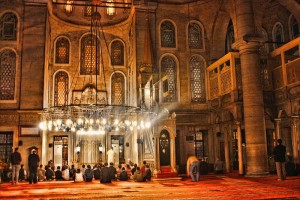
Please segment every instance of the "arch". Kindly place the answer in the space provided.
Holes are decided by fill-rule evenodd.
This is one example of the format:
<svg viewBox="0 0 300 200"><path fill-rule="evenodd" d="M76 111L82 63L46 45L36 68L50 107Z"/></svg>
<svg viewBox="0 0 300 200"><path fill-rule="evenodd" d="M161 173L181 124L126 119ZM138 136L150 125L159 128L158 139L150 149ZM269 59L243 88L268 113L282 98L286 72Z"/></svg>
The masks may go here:
<svg viewBox="0 0 300 200"><path fill-rule="evenodd" d="M212 28L213 33L212 31L211 57L212 60L216 60L223 56L225 52L225 48L226 34L223 34L227 32L228 25L231 19L227 12L219 12Z"/></svg>
<svg viewBox="0 0 300 200"><path fill-rule="evenodd" d="M289 18L289 32L290 40L292 40L298 37L299 35L299 26L298 22L294 16L292 15L290 15Z"/></svg>
<svg viewBox="0 0 300 200"><path fill-rule="evenodd" d="M17 13L13 11L7 10L0 16L0 41L17 41L18 39L19 31L19 18Z"/></svg>
<svg viewBox="0 0 300 200"><path fill-rule="evenodd" d="M17 60L17 55L15 51L8 48L7 48L0 50L0 100L13 100L15 99L16 91L16 80L17 68L16 70L17 64L16 66Z"/></svg>
<svg viewBox="0 0 300 200"><path fill-rule="evenodd" d="M116 105L122 105L126 104L126 81L124 73L120 72L121 71L117 71L112 74L110 79L111 81L111 104Z"/></svg>
<svg viewBox="0 0 300 200"><path fill-rule="evenodd" d="M232 50L232 45L235 41L235 36L234 27L232 21L233 20L230 20L226 31L225 49L225 54L227 54L227 53L232 51L233 49Z"/></svg>
<svg viewBox="0 0 300 200"><path fill-rule="evenodd" d="M172 20L168 19L164 19L166 20L162 20L159 26L159 30L160 46L162 48L177 48L177 28L175 24Z"/></svg>
<svg viewBox="0 0 300 200"><path fill-rule="evenodd" d="M53 88L54 92L53 99L53 105L56 106L62 106L68 104L69 98L69 74L64 70L59 70L54 74L53 79L54 79L53 82L54 87Z"/></svg>
<svg viewBox="0 0 300 200"><path fill-rule="evenodd" d="M205 50L205 45L204 34L205 34L203 26L200 22L195 20L191 20L187 25L186 30L187 34L187 47L188 49L201 50Z"/></svg>
<svg viewBox="0 0 300 200"><path fill-rule="evenodd" d="M160 166L170 166L171 164L171 160L170 156L171 152L170 147L170 133L165 129L164 129L160 132L159 139L159 148L160 162Z"/></svg>
<svg viewBox="0 0 300 200"><path fill-rule="evenodd" d="M112 67L121 66L121 67L125 66L125 57L126 59L125 52L125 44L122 40L118 39L115 39L111 41L110 46L110 53L111 57L110 58L110 62Z"/></svg>
<svg viewBox="0 0 300 200"><path fill-rule="evenodd" d="M272 37L274 42L279 42L277 44L275 43L273 46L275 50L277 48L283 45L279 43L285 42L284 41L284 32L283 25L279 22L278 22L274 24L272 31Z"/></svg>
<svg viewBox="0 0 300 200"><path fill-rule="evenodd" d="M178 61L175 55L167 53L167 54L162 55L159 61L160 67L160 71L159 69L161 82L160 85L160 95L163 103L164 102L176 102L178 101L179 91L179 84L177 80L179 80L179 74Z"/></svg>
<svg viewBox="0 0 300 200"><path fill-rule="evenodd" d="M190 63L190 84L191 100L192 102L196 102L205 103L206 101L206 93L205 78L205 74L206 64L204 58L201 56L196 54L196 55L191 56L189 63Z"/></svg>
<svg viewBox="0 0 300 200"><path fill-rule="evenodd" d="M71 56L70 57L71 50L70 45L71 43L68 37L64 36L59 36L55 39L54 43L55 45L54 52L54 63L57 64L70 64L70 60Z"/></svg>
<svg viewBox="0 0 300 200"><path fill-rule="evenodd" d="M80 39L80 75L99 75L100 73L100 61L95 58L100 58L100 42L99 38L95 35L94 34L86 33Z"/></svg>

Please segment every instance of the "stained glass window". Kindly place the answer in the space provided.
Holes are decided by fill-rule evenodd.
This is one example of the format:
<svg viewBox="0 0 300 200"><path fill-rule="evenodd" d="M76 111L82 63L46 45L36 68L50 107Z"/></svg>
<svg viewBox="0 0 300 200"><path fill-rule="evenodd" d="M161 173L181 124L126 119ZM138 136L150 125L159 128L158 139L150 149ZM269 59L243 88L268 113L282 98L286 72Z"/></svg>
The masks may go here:
<svg viewBox="0 0 300 200"><path fill-rule="evenodd" d="M161 74L163 78L164 79L165 79L163 86L163 89L165 94L163 100L165 102L173 102L177 101L177 90L176 86L177 82L176 73L177 75L176 68L176 63L172 56L165 56L161 61ZM167 94L166 92L167 90Z"/></svg>
<svg viewBox="0 0 300 200"><path fill-rule="evenodd" d="M125 104L125 81L124 76L120 73L114 73L112 77L111 84L111 101L113 105L121 105Z"/></svg>
<svg viewBox="0 0 300 200"><path fill-rule="evenodd" d="M283 45L282 42L284 42L284 34L282 25L280 23L276 23L273 29L273 41L276 42L278 42L274 44L274 48L277 48Z"/></svg>
<svg viewBox="0 0 300 200"><path fill-rule="evenodd" d="M198 24L194 23L190 23L188 29L188 36L189 48L192 49L203 49L203 33L201 28Z"/></svg>
<svg viewBox="0 0 300 200"><path fill-rule="evenodd" d="M111 64L114 66L124 66L124 46L122 42L120 41L113 41L111 45Z"/></svg>
<svg viewBox="0 0 300 200"><path fill-rule="evenodd" d="M14 100L15 88L16 68L16 54L11 50L4 50L4 51L0 53L0 100Z"/></svg>
<svg viewBox="0 0 300 200"><path fill-rule="evenodd" d="M174 25L169 21L164 21L161 25L161 47L166 47L175 48L176 46L175 29Z"/></svg>
<svg viewBox="0 0 300 200"><path fill-rule="evenodd" d="M190 76L191 82L191 93L192 101L195 102L203 102L203 104L206 100L205 89L205 64L203 59L199 56L192 56L190 60L190 70L191 78Z"/></svg>
<svg viewBox="0 0 300 200"><path fill-rule="evenodd" d="M69 78L67 73L63 71L59 71L55 76L54 95L54 106L61 106L66 104L68 100L68 86Z"/></svg>
<svg viewBox="0 0 300 200"><path fill-rule="evenodd" d="M226 36L225 51L226 51L225 53L231 52L232 50L232 44L235 42L234 29L233 25L231 20L230 20L227 30Z"/></svg>
<svg viewBox="0 0 300 200"><path fill-rule="evenodd" d="M0 40L4 40L13 41L17 40L17 28L18 20L16 15L10 12L8 13L6 13L1 17L0 22Z"/></svg>
<svg viewBox="0 0 300 200"><path fill-rule="evenodd" d="M95 59L98 57L96 55L97 53L99 58L100 44L100 43L96 36L94 35L89 34L89 35L84 36L81 41L81 59L80 74L83 75L96 75L96 70L98 75L99 75L99 67L95 67L98 66L99 66L99 60Z"/></svg>
<svg viewBox="0 0 300 200"><path fill-rule="evenodd" d="M63 37L60 37L56 42L56 48L55 63L60 64L68 64L69 62L70 45L68 39Z"/></svg>

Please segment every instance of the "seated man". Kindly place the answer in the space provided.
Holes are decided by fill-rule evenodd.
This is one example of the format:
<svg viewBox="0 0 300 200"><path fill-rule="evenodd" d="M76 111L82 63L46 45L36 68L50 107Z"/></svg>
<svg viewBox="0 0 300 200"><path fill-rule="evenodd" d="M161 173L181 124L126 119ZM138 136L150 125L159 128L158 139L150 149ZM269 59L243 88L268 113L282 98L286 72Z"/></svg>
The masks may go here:
<svg viewBox="0 0 300 200"><path fill-rule="evenodd" d="M215 163L214 166L214 170L215 174L223 174L223 161L222 161L218 158L217 158Z"/></svg>

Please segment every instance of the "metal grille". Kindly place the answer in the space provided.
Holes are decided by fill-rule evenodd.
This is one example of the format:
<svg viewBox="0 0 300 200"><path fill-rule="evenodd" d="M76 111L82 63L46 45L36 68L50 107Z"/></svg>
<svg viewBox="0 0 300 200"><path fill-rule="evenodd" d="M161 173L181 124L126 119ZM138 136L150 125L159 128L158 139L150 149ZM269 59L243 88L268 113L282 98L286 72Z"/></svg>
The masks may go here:
<svg viewBox="0 0 300 200"><path fill-rule="evenodd" d="M0 100L13 100L14 98L15 88L16 68L16 55L13 51L9 50L4 50L0 55Z"/></svg>
<svg viewBox="0 0 300 200"><path fill-rule="evenodd" d="M175 33L175 29L173 24L169 21L166 21L161 24L161 47L168 47L175 48L176 46Z"/></svg>
<svg viewBox="0 0 300 200"><path fill-rule="evenodd" d="M232 87L231 76L231 69L229 64L228 67L225 63L220 73L220 84L221 88L219 89L222 91L220 91L222 95L229 93L230 93Z"/></svg>
<svg viewBox="0 0 300 200"><path fill-rule="evenodd" d="M190 60L191 80L191 87L192 101L195 102L204 102L206 101L205 92L205 65L203 59L202 59L198 56L192 56Z"/></svg>
<svg viewBox="0 0 300 200"><path fill-rule="evenodd" d="M96 71L97 71L97 75L99 75L99 71L96 66L99 66L99 62L97 60L97 55L99 51L100 47L99 44L99 40L93 35L87 35L83 37L81 43L81 61L80 74L83 75L96 75Z"/></svg>
<svg viewBox="0 0 300 200"><path fill-rule="evenodd" d="M177 101L176 86L177 81L176 78L176 63L174 59L170 56L166 56L162 59L161 64L162 69L161 67L162 75L163 77L167 76L168 82L167 81L168 87L168 95L164 97L163 101L164 100L166 102L173 102Z"/></svg>
<svg viewBox="0 0 300 200"><path fill-rule="evenodd" d="M92 10L93 12L92 6L85 6L84 9L84 16L87 17L91 17L92 15Z"/></svg>
<svg viewBox="0 0 300 200"><path fill-rule="evenodd" d="M189 25L188 32L189 48L192 49L203 49L202 36L202 31L199 25L195 23L190 23Z"/></svg>
<svg viewBox="0 0 300 200"><path fill-rule="evenodd" d="M18 20L16 16L12 13L9 12L9 13L4 14L0 20L0 40L13 40L11 41L17 40L17 28Z"/></svg>
<svg viewBox="0 0 300 200"><path fill-rule="evenodd" d="M112 41L111 48L111 59L112 59L111 61L112 65L116 65L123 66L124 64L124 47L122 42L120 41L114 41L113 43Z"/></svg>
<svg viewBox="0 0 300 200"><path fill-rule="evenodd" d="M63 38L59 38L56 43L56 53L55 62L58 64L68 64L69 62L69 56L70 46L69 41L65 38L61 37Z"/></svg>
<svg viewBox="0 0 300 200"><path fill-rule="evenodd" d="M55 76L55 80L54 97L54 106L62 106L66 104L67 103L68 95L68 86L69 78L67 73L63 71L59 71Z"/></svg>
<svg viewBox="0 0 300 200"><path fill-rule="evenodd" d="M125 81L124 76L120 73L115 73L112 77L112 96L111 100L113 105L121 105L125 104L125 88L124 90L125 85Z"/></svg>
<svg viewBox="0 0 300 200"><path fill-rule="evenodd" d="M13 132L0 132L0 160L6 163L10 162L9 161L9 156L11 152L11 150L13 146Z"/></svg>

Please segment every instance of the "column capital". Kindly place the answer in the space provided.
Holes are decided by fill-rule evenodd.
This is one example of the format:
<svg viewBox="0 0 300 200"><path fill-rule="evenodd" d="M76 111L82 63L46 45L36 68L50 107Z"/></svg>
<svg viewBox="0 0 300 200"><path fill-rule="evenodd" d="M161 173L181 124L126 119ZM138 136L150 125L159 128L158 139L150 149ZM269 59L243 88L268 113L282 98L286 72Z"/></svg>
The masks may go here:
<svg viewBox="0 0 300 200"><path fill-rule="evenodd" d="M258 52L259 47L264 46L262 45L266 42L265 41L263 38L256 34L246 34L240 39L239 39L232 45L233 49L235 49L239 50L240 54L242 54L250 52Z"/></svg>

